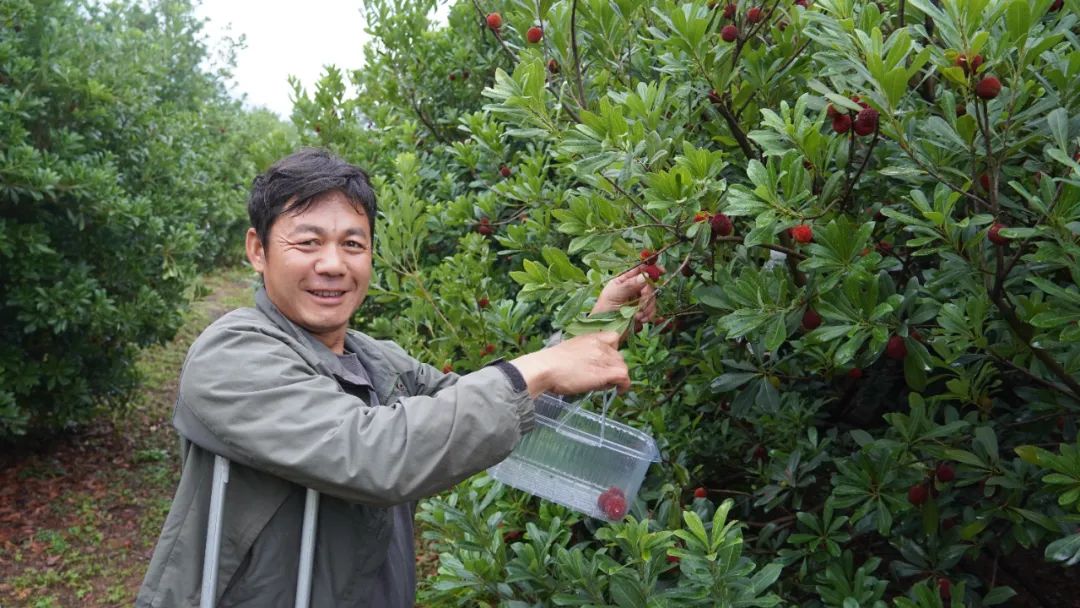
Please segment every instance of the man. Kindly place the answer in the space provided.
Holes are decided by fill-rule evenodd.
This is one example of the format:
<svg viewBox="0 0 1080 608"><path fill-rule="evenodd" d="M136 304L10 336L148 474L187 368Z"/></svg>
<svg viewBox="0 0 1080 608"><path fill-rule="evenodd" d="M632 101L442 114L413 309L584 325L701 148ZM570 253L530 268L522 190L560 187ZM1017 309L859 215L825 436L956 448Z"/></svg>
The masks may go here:
<svg viewBox="0 0 1080 608"><path fill-rule="evenodd" d="M254 308L237 309L214 322L192 345L182 370L174 422L182 437L182 475L137 601L138 608L198 606L214 453L231 460L217 586L217 606L265 608L293 606L305 487L320 491L311 602L316 607L412 606L414 598L413 509L416 500L443 490L503 460L533 423L533 398L546 391L569 395L612 386L628 388L628 370L618 350L618 336L611 332L575 337L555 346L461 376L441 372L410 357L393 342L376 340L348 328L349 320L365 299L371 277L376 200L364 172L321 150L306 149L281 160L254 181L248 207L252 226L245 237L248 260L263 277ZM636 268L606 284L593 311L607 311L639 299L641 321L653 315L652 291Z"/></svg>

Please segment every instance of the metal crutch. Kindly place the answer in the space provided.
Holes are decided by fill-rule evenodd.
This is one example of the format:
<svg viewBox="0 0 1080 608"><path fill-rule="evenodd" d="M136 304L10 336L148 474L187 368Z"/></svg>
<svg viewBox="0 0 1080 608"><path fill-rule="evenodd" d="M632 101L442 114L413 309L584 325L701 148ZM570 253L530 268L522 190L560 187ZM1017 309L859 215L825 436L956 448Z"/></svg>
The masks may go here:
<svg viewBox="0 0 1080 608"><path fill-rule="evenodd" d="M200 608L214 608L216 592L225 492L229 474L229 460L222 456L215 455L206 543L206 552L203 569ZM315 536L318 515L319 493L309 487L306 491L301 543L301 549L296 591L295 608L308 608L310 600Z"/></svg>

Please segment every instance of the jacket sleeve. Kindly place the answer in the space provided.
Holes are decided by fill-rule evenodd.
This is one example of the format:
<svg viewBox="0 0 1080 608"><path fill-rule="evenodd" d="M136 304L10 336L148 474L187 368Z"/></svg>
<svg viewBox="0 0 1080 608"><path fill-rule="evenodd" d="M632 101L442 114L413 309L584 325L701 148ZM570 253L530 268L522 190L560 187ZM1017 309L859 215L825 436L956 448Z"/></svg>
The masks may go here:
<svg viewBox="0 0 1080 608"><path fill-rule="evenodd" d="M226 327L204 335L191 349L182 375L176 417L190 419L208 434L207 447L241 463L344 500L378 506L399 504L434 494L504 459L532 424L533 403L526 391L515 391L502 371L490 367L456 378L447 375L431 376L432 393L408 397L379 407L370 407L362 400L340 390L334 379L321 375L279 337L266 334L257 327Z"/></svg>

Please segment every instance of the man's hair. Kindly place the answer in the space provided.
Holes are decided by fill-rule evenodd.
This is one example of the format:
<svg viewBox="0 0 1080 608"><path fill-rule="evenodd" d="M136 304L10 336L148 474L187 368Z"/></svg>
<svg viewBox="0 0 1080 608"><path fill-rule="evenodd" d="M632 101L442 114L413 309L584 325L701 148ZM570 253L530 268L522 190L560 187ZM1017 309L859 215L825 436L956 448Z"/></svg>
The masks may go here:
<svg viewBox="0 0 1080 608"><path fill-rule="evenodd" d="M374 245L374 232L377 203L366 172L323 149L313 148L304 148L277 161L263 173L254 179L248 203L248 212L251 224L261 242L266 245L270 230L278 217L283 213L297 214L302 213L321 196L332 191L340 191L355 206L361 206L369 219L369 237Z"/></svg>

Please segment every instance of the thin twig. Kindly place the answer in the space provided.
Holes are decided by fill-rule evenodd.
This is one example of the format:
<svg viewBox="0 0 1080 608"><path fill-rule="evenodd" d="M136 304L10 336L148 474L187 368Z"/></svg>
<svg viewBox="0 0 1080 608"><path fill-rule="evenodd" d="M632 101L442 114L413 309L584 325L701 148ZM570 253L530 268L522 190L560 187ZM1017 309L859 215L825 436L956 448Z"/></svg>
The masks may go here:
<svg viewBox="0 0 1080 608"><path fill-rule="evenodd" d="M574 68L579 100L579 105L583 108L587 107L585 93L583 87L581 64L576 37L576 26L577 0L573 0L571 8L571 18L570 35L571 45L574 62Z"/></svg>

